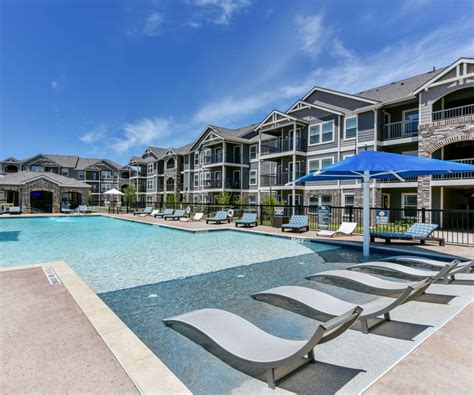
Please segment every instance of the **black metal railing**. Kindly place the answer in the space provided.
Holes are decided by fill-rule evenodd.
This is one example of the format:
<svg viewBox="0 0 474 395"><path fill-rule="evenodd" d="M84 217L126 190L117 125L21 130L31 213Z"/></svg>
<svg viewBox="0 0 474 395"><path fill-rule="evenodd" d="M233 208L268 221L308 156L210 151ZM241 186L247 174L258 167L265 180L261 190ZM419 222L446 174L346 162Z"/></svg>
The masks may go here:
<svg viewBox="0 0 474 395"><path fill-rule="evenodd" d="M418 120L411 121L404 121L391 123L384 125L383 134L383 140L388 140L399 139L403 138L414 137L418 135Z"/></svg>
<svg viewBox="0 0 474 395"><path fill-rule="evenodd" d="M455 180L462 179L473 179L474 177L474 172L467 172L465 173L454 173L450 174L434 175L432 177L433 180L443 180L450 179L448 180L455 179ZM463 159L451 160L454 162L473 165L474 163L474 158L469 158L467 159Z"/></svg>
<svg viewBox="0 0 474 395"><path fill-rule="evenodd" d="M286 139L274 139L262 141L261 146L260 156L286 152L293 151L293 138L288 138ZM300 138L296 138L296 151L306 151L306 141Z"/></svg>
<svg viewBox="0 0 474 395"><path fill-rule="evenodd" d="M227 154L226 157L226 163L231 163L240 164L241 162L241 155L239 154Z"/></svg>
<svg viewBox="0 0 474 395"><path fill-rule="evenodd" d="M295 178L293 177L293 173L291 172L278 173L264 174L261 175L261 187L279 186L283 186L294 179L298 178L304 175L306 173L297 171Z"/></svg>

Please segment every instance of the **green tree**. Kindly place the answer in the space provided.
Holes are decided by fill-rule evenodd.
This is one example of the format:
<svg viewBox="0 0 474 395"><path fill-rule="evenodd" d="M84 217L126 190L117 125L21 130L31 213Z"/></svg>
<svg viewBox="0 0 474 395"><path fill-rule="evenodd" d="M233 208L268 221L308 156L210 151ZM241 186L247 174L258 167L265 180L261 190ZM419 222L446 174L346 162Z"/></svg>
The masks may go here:
<svg viewBox="0 0 474 395"><path fill-rule="evenodd" d="M136 200L136 189L132 186L130 185L125 188L123 192L124 194L122 197L124 203L126 203L127 207L130 207L130 204L135 202Z"/></svg>
<svg viewBox="0 0 474 395"><path fill-rule="evenodd" d="M231 194L226 192L221 192L220 194L216 196L216 203L219 205L229 205L231 200Z"/></svg>
<svg viewBox="0 0 474 395"><path fill-rule="evenodd" d="M242 196L237 198L235 202L235 203L237 206L237 212L236 216L238 217L242 217L245 207L248 206L249 203L248 198L246 195L242 195Z"/></svg>
<svg viewBox="0 0 474 395"><path fill-rule="evenodd" d="M270 194L266 195L261 199L261 203L264 215L265 218L272 217L273 217L273 211L275 206L285 206L285 202L279 201L270 191Z"/></svg>
<svg viewBox="0 0 474 395"><path fill-rule="evenodd" d="M166 204L167 208L174 207L175 204L177 199L175 194L167 194L166 197Z"/></svg>

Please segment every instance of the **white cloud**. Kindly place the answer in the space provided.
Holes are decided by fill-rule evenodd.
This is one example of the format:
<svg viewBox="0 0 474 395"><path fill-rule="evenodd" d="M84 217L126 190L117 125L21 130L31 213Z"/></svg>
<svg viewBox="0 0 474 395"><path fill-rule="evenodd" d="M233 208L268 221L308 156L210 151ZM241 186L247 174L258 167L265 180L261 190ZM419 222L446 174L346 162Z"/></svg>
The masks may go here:
<svg viewBox="0 0 474 395"><path fill-rule="evenodd" d="M89 131L81 135L79 138L81 141L87 144L92 144L100 141L107 137L110 132L111 128L111 126L105 123L100 123L100 124L93 128Z"/></svg>
<svg viewBox="0 0 474 395"><path fill-rule="evenodd" d="M159 143L160 139L168 137L172 132L169 119L161 118L145 118L133 123L125 123L120 134L111 145L112 148L120 153L124 153L132 148L136 148Z"/></svg>
<svg viewBox="0 0 474 395"><path fill-rule="evenodd" d="M298 16L295 21L298 32L298 37L301 43L302 49L309 54L314 56L321 52L328 40L333 34L333 30L331 27L324 24L323 12L316 15Z"/></svg>
<svg viewBox="0 0 474 395"><path fill-rule="evenodd" d="M53 89L55 89L59 88L59 82L57 81L51 81L51 83L50 84Z"/></svg>
<svg viewBox="0 0 474 395"><path fill-rule="evenodd" d="M145 22L145 25L143 29L143 34L149 37L155 37L159 35L160 33L160 29L162 25L163 21L163 17L162 16L159 12L155 11L153 11L147 18Z"/></svg>
<svg viewBox="0 0 474 395"><path fill-rule="evenodd" d="M229 24L234 14L238 13L244 8L250 5L249 0L195 0L195 6L201 7L209 9L212 13L211 17L211 21L216 24Z"/></svg>

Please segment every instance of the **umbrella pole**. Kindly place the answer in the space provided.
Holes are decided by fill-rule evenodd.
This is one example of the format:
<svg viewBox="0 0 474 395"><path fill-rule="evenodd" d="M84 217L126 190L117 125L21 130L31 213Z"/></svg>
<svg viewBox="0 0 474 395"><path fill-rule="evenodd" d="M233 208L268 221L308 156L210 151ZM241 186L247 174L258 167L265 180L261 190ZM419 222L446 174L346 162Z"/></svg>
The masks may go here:
<svg viewBox="0 0 474 395"><path fill-rule="evenodd" d="M363 188L363 257L368 258L370 254L370 236L369 232L370 222L370 188L369 190L370 175L368 171L364 171Z"/></svg>

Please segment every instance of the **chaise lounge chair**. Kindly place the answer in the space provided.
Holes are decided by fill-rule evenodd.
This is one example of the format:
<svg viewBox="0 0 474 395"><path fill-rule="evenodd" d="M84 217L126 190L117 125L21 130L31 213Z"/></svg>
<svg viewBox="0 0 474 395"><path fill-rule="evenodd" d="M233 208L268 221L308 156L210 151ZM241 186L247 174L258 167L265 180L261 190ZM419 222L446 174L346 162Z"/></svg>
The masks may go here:
<svg viewBox="0 0 474 395"><path fill-rule="evenodd" d="M309 340L290 340L277 337L266 332L239 316L225 310L213 309L206 309L193 311L177 316L165 319L165 324L181 332L189 338L195 338L201 343L214 351L221 352L228 358L250 368L266 370L267 383L271 389L275 389L277 382L307 363L315 363L314 349L317 345L332 340L347 330L356 320L362 311L361 307L356 307L337 317L318 326ZM277 369L284 367L291 368L290 372L285 372L277 377Z"/></svg>
<svg viewBox="0 0 474 395"><path fill-rule="evenodd" d="M445 283L449 283L449 277L452 276L450 280L454 280L454 275L463 271L467 268L464 267L458 268L459 261L456 260L448 264L447 262L445 265L450 265L451 269L441 277L441 275L443 270L431 270L421 269L387 261L361 263L348 267L349 270L359 270L385 274L392 276L396 276L409 277L415 279L430 277L432 278L434 283L442 277Z"/></svg>
<svg viewBox="0 0 474 395"><path fill-rule="evenodd" d="M440 269L444 267L447 263L452 263L455 261L448 262L415 256L396 256L382 259L382 261L404 262L412 264L420 264ZM464 261L459 260L459 262L455 270L457 272L453 274L454 270L450 273L451 280L455 280L454 274L461 273L471 273L474 269L474 260L470 260Z"/></svg>
<svg viewBox="0 0 474 395"><path fill-rule="evenodd" d="M162 217L166 220L170 219L175 220L179 220L180 218L184 218L186 215L186 211L187 210L181 209L174 211L174 214L169 215L165 215Z"/></svg>
<svg viewBox="0 0 474 395"><path fill-rule="evenodd" d="M217 224L221 224L222 222L226 222L230 223L230 219L228 216L228 215L227 211L217 211L214 217L207 218L206 220L206 224L210 223L208 222L213 222Z"/></svg>
<svg viewBox="0 0 474 395"><path fill-rule="evenodd" d="M357 223L345 222L343 222L339 228L339 229L335 231L323 230L316 232L317 236L332 237L334 237L340 235L344 235L349 236L353 233L357 226Z"/></svg>
<svg viewBox="0 0 474 395"><path fill-rule="evenodd" d="M172 215L174 213L174 209L165 209L164 211L160 213L161 212L156 213L154 216L155 218L160 217L164 217L166 215Z"/></svg>
<svg viewBox="0 0 474 395"><path fill-rule="evenodd" d="M364 273L348 270L329 270L306 277L306 279L345 288L353 289L362 292L386 296L397 296L405 290L409 286L416 288L419 286L420 282L405 282L391 281L383 279ZM447 265L442 269L440 277L442 277L451 269L451 265ZM428 278L431 282L432 278ZM422 282L428 279L424 279Z"/></svg>
<svg viewBox="0 0 474 395"><path fill-rule="evenodd" d="M309 231L308 215L292 215L288 224L285 224L281 225L281 229L283 233L286 229L288 229L299 232L304 231Z"/></svg>
<svg viewBox="0 0 474 395"><path fill-rule="evenodd" d="M434 230L438 228L438 225L436 224L414 223L406 232L370 232L370 241L374 242L376 238L384 239L386 244L390 243L392 239L405 240L412 240L414 241L419 240L421 244L425 244L427 240L435 241L439 242L440 247L445 245L445 238L440 238L430 237Z"/></svg>
<svg viewBox="0 0 474 395"><path fill-rule="evenodd" d="M21 214L22 212L20 207L17 206L13 206L9 208L8 212L10 215L15 214Z"/></svg>
<svg viewBox="0 0 474 395"><path fill-rule="evenodd" d="M332 296L317 290L301 286L281 286L251 295L254 299L278 305L279 301L289 302L290 309L295 305L308 309L317 316L318 320L321 316L327 318L331 318L339 315L352 308L358 307L357 305ZM358 306L362 308L362 312L357 319L360 323L362 332L367 334L369 330L384 321L380 321L369 326L369 319L378 317L383 315L386 321L390 321L390 311L400 305L416 298L424 292L432 282L429 278L412 286L407 286L405 290L393 301L390 299L380 299Z"/></svg>
<svg viewBox="0 0 474 395"><path fill-rule="evenodd" d="M77 207L77 211L82 214L86 214L91 213L91 211L88 207L87 205L80 205Z"/></svg>
<svg viewBox="0 0 474 395"><path fill-rule="evenodd" d="M185 222L196 222L201 221L204 215L204 213L200 212L202 213L195 213L193 217L189 218L180 218Z"/></svg>
<svg viewBox="0 0 474 395"><path fill-rule="evenodd" d="M137 211L133 212L134 217L135 215L146 216L151 215L152 211L153 211L153 207L145 207L144 210L140 211Z"/></svg>
<svg viewBox="0 0 474 395"><path fill-rule="evenodd" d="M244 213L241 219L239 220L234 221L235 225L235 227L238 227L238 225L242 225L246 227L249 227L253 225L256 226L258 225L257 218L257 213Z"/></svg>
<svg viewBox="0 0 474 395"><path fill-rule="evenodd" d="M75 211L70 208L70 205L65 204L61 206L61 213L70 214L74 212Z"/></svg>

